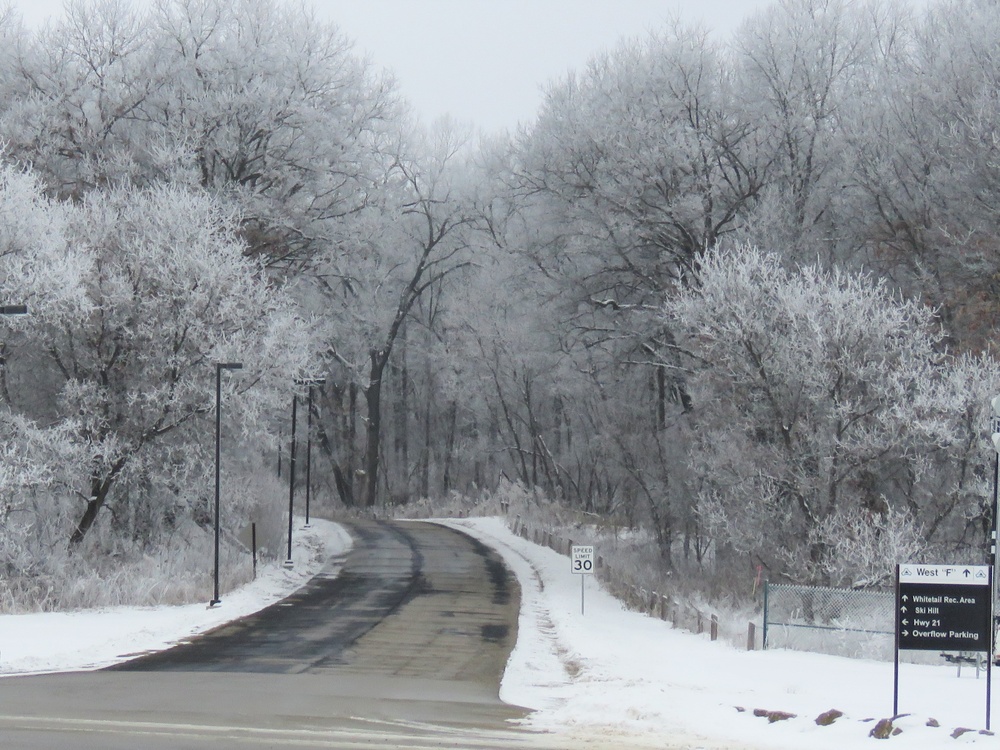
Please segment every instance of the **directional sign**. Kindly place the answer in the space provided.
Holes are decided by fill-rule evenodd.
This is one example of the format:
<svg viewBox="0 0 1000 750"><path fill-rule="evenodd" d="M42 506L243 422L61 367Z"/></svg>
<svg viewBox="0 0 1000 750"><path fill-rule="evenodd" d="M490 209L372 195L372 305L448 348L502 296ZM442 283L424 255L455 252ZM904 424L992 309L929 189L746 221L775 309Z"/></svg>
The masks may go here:
<svg viewBox="0 0 1000 750"><path fill-rule="evenodd" d="M898 599L896 604L898 643L898 649L985 652L990 651L991 590L988 566L902 565L899 570Z"/></svg>
<svg viewBox="0 0 1000 750"><path fill-rule="evenodd" d="M572 546L571 551L571 565L572 573L576 574L585 575L593 574L594 570L594 546Z"/></svg>
<svg viewBox="0 0 1000 750"><path fill-rule="evenodd" d="M906 564L900 566L899 577L900 583L915 583L988 586L988 575L989 567L982 565L930 565Z"/></svg>

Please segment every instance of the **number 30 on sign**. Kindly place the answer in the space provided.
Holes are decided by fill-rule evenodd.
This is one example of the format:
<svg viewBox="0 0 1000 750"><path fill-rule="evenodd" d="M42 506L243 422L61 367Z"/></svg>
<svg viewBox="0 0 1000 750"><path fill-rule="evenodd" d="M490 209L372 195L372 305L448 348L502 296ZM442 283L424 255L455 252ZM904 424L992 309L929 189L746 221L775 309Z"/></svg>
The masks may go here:
<svg viewBox="0 0 1000 750"><path fill-rule="evenodd" d="M573 573L583 575L593 574L594 566L594 546L573 546L571 549L571 564Z"/></svg>

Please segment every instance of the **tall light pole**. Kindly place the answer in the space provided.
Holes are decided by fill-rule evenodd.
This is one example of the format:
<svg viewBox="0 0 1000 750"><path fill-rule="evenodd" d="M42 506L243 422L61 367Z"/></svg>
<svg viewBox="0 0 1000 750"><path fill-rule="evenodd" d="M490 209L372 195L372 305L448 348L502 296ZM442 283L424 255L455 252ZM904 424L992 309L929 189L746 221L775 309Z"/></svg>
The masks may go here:
<svg viewBox="0 0 1000 750"><path fill-rule="evenodd" d="M289 568L293 567L292 553L295 472L296 460L297 391L293 393L291 439L289 461L289 498L288 519L287 558L283 566ZM315 377L295 380L296 385L306 385L308 389L308 421L307 452L306 503L306 525L309 525L309 511L311 471L311 431L312 387L325 383L325 378Z"/></svg>
<svg viewBox="0 0 1000 750"><path fill-rule="evenodd" d="M1000 469L1000 396L996 396L991 401L991 405L993 414L991 420L992 441L995 448L994 461L994 475L992 505L990 527L989 564L995 568L997 548L998 508L1000 504Z"/></svg>
<svg viewBox="0 0 1000 750"><path fill-rule="evenodd" d="M305 525L308 529L310 525L311 472L311 447L312 425L313 399L313 387L325 385L325 378L315 378L305 381L308 387L307 406L307 444L306 467L306 494L305 517Z"/></svg>
<svg viewBox="0 0 1000 750"><path fill-rule="evenodd" d="M290 450L289 461L289 496L288 519L287 550L287 558L284 564L285 567L289 568L293 567L292 552L293 517L294 501L295 465L296 445L296 425L297 393L293 392L292 420Z"/></svg>
<svg viewBox="0 0 1000 750"><path fill-rule="evenodd" d="M215 443L215 499L214 540L214 595L209 606L213 607L220 604L219 577L220 549L220 465L221 443L221 370L238 370L243 368L242 363L229 362L227 363L216 363L216 403L215 414L216 420Z"/></svg>
<svg viewBox="0 0 1000 750"><path fill-rule="evenodd" d="M988 560L990 567L993 584L991 592L991 612L995 612L996 596L996 578L998 511L1000 504L1000 396L996 396L991 400L992 414L991 423L992 441L995 449L994 462L994 473L992 507L990 522L990 539ZM996 649L996 624L994 615L994 621L991 625L990 651L989 656L991 662L995 659ZM988 680L991 672L988 672Z"/></svg>

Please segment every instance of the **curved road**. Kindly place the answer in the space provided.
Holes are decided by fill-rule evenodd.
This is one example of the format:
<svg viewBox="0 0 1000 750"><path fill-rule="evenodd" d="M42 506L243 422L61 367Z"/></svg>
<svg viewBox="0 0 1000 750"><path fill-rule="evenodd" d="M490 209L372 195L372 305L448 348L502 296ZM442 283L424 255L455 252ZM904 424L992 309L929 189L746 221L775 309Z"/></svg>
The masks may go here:
<svg viewBox="0 0 1000 750"><path fill-rule="evenodd" d="M373 674L475 683L478 693L497 695L501 673L516 639L518 586L495 553L474 539L442 526L426 524L373 523L348 524L355 543L345 565L332 564L297 593L258 614L216 630L188 644L125 663L113 669L129 671L219 671L292 674L323 674L335 679L348 675ZM462 693L472 688L463 684Z"/></svg>
<svg viewBox="0 0 1000 750"><path fill-rule="evenodd" d="M334 560L300 592L250 617L168 650L144 656L101 672L0 679L0 744L5 748L234 748L250 746L351 748L376 744L387 748L460 747L542 747L541 738L516 729L509 723L526 712L502 703L497 697L501 674L515 640L519 598L518 586L497 555L476 540L445 527L422 523L355 522L347 524L356 543L345 560Z"/></svg>

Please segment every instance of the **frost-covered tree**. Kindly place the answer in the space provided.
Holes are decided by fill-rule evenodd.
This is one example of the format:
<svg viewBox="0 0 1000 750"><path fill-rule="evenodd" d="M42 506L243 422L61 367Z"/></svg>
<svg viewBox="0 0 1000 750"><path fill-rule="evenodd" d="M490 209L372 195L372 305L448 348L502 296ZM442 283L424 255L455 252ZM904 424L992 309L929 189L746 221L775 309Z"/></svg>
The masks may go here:
<svg viewBox="0 0 1000 750"><path fill-rule="evenodd" d="M872 92L866 88L879 51L885 20L876 6L839 0L778 0L747 19L733 36L734 90L739 101L739 118L756 124L757 150L750 157L761 175L763 201L751 222L750 239L757 244L778 240L783 250L809 263L821 252L824 261L841 260L848 251L851 233L841 227L840 205L850 188L851 152L844 149L844 123L866 116L861 107Z"/></svg>
<svg viewBox="0 0 1000 750"><path fill-rule="evenodd" d="M0 109L0 130L10 155L34 166L55 195L76 197L110 186L174 183L201 187L240 205L246 250L284 268L302 266L319 248L342 239L349 217L370 203L381 185L390 156L381 151L396 127L401 107L392 80L352 51L352 44L336 27L321 21L305 8L268 0L177 0L142 9L117 1L86 0L69 6L65 17L34 35L23 34L12 46L11 95Z"/></svg>
<svg viewBox="0 0 1000 750"><path fill-rule="evenodd" d="M4 101L0 127L9 155L33 166L55 195L77 197L109 183L140 178L148 148L155 144L145 141L138 124L144 120L143 108L164 81L153 68L152 38L141 14L125 2L68 3L64 19L35 33L22 32L7 53L14 58L10 71L12 95Z"/></svg>
<svg viewBox="0 0 1000 750"><path fill-rule="evenodd" d="M585 69L550 85L534 127L521 133L504 156L508 201L518 216L504 228L503 244L541 272L524 294L540 319L528 323L555 353L526 352L498 360L499 365L517 365L518 380L497 383L496 393L531 393L532 409L524 435L514 440L513 429L503 431L530 462L548 467L545 482L558 475L562 490L582 504L633 509L638 505L659 513L676 441L658 442L657 432L678 412L691 406L682 369L677 366L674 334L656 313L671 288L696 283L700 255L739 226L741 213L754 202L761 187L760 172L752 157L757 149L754 125L736 112L724 49L710 40L707 30L675 24L641 39L624 40L615 50L594 57ZM536 442L546 436L545 446L556 446L555 435L577 424L571 455L547 455ZM523 380L528 374L538 379L529 390Z"/></svg>
<svg viewBox="0 0 1000 750"><path fill-rule="evenodd" d="M56 417L73 423L76 439L87 449L87 472L76 487L80 506L71 541L83 540L123 480L153 476L182 490L182 504L196 501L209 447L205 422L214 397L214 362L239 360L245 366L239 377L226 380L231 405L225 414L247 434L263 431L266 417L286 398L291 381L305 370L312 354L307 328L284 292L268 282L259 263L246 259L245 246L237 237L239 218L205 194L174 188L93 192L79 206L65 207L65 234L51 247L27 252L27 272L20 285L32 312L23 325L31 346L43 352L57 373L54 396ZM116 503L128 503L135 495L119 493ZM53 276L51 261L68 272Z"/></svg>
<svg viewBox="0 0 1000 750"><path fill-rule="evenodd" d="M471 263L468 230L474 218L474 185L467 180L463 163L467 134L445 122L410 139L399 138L394 149L396 156L377 205L368 206L357 215L351 236L329 247L318 260L313 273L303 280L303 294L326 313L328 324L322 336L338 381L355 383L364 398L367 411L363 463L354 472L364 478L363 493L354 489L351 477L340 483L344 502L372 504L385 493L380 484L384 382L399 339L420 300L443 291L451 277Z"/></svg>
<svg viewBox="0 0 1000 750"><path fill-rule="evenodd" d="M996 125L1000 113L995 93L1000 82L1000 20L995 3L977 0L960 0L930 4L924 17L912 27L884 70L879 95L869 97L866 117L853 119L847 126L855 168L851 181L864 189L866 198L855 209L858 225L867 227L868 262L901 288L937 306L954 346L976 350L990 347L1000 313L997 307L997 225L1000 200L1000 148Z"/></svg>
<svg viewBox="0 0 1000 750"><path fill-rule="evenodd" d="M165 82L142 108L153 144L175 160L170 178L188 180L238 201L242 207L243 233L251 253L262 255L270 263L298 267L329 245L344 241L352 216L377 202L390 162L401 109L392 79L353 51L353 43L333 25L322 21L306 7L269 0L181 0L160 5L150 18L157 59L156 72Z"/></svg>
<svg viewBox="0 0 1000 750"><path fill-rule="evenodd" d="M943 335L930 307L894 296L885 284L862 275L821 271L813 267L786 270L775 255L747 247L710 254L703 263L700 288L681 292L666 302L667 320L681 331L697 365L690 462L699 499L699 514L719 543L766 565L773 575L805 574L812 581L830 581L836 570L839 547L860 523L874 536L885 523L910 530L898 546L912 549L926 496L921 490L922 453L951 440L951 426L940 403L931 398L942 357L938 347Z"/></svg>

